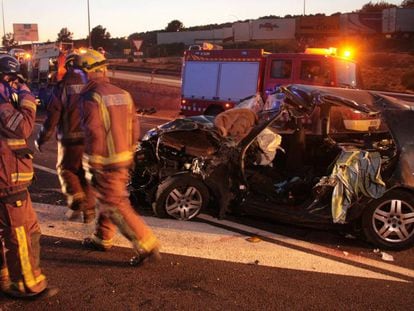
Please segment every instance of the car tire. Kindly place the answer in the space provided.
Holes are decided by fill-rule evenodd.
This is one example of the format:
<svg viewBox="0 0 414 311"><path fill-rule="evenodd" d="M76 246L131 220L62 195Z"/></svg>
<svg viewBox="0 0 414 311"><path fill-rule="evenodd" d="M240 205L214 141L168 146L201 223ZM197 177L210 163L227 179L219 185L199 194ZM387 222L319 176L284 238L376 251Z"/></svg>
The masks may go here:
<svg viewBox="0 0 414 311"><path fill-rule="evenodd" d="M156 195L156 200L152 205L155 215L161 218L175 218L179 220L189 220L197 216L201 211L207 207L209 200L209 191L202 181L188 174L183 174L170 177L163 181L159 186Z"/></svg>
<svg viewBox="0 0 414 311"><path fill-rule="evenodd" d="M379 247L388 249L397 250L408 248L414 244L414 194L401 190L392 190L380 198L371 202L364 211L362 217L362 224L363 232L368 241Z"/></svg>

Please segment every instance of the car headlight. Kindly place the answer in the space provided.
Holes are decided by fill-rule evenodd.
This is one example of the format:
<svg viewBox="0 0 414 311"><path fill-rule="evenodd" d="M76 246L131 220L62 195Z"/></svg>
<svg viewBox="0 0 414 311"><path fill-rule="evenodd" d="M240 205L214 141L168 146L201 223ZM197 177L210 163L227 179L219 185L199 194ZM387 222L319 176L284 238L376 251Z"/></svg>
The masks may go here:
<svg viewBox="0 0 414 311"><path fill-rule="evenodd" d="M150 130L144 134L144 135L141 139L141 141L147 141L151 139L152 138L157 135L157 131L155 129L151 129L153 130Z"/></svg>

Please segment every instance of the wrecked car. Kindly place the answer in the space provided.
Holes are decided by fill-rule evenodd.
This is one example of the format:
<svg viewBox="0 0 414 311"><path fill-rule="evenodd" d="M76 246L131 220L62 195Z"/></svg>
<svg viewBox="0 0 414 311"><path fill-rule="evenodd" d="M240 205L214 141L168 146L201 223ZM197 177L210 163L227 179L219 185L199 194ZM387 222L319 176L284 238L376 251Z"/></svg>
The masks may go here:
<svg viewBox="0 0 414 311"><path fill-rule="evenodd" d="M265 103L257 95L249 98L233 109L224 112L215 117L207 116L198 116L173 120L147 132L140 142L135 155L135 167L131 173L131 196L141 203L145 202L150 205L157 216L188 220L194 218L203 210L210 209L221 219L228 213L261 216L283 222L316 227L327 225L351 228L363 234L368 241L380 247L395 249L412 247L414 238L414 104L369 91L298 85L280 87L279 93L269 96Z"/></svg>

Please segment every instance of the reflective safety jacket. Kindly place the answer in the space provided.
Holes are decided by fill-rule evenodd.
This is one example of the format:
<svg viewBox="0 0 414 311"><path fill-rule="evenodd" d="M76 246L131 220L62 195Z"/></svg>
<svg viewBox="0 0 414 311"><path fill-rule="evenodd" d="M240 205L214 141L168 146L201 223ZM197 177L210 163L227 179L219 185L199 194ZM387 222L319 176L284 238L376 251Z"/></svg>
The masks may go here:
<svg viewBox="0 0 414 311"><path fill-rule="evenodd" d="M91 79L81 92L81 116L84 132L85 130L85 149L84 160L89 167L99 169L107 169L129 167L132 163L133 155L137 142L139 132L135 114L135 109L133 101L129 93L109 83L106 78L101 78L97 79Z"/></svg>
<svg viewBox="0 0 414 311"><path fill-rule="evenodd" d="M81 126L79 108L80 93L86 83L86 76L82 71L74 69L76 70L67 71L63 79L54 90L47 108L47 117L39 134L38 141L41 145L42 144L51 138L56 128L57 130L57 138L64 146L67 145L84 144L84 134Z"/></svg>
<svg viewBox="0 0 414 311"><path fill-rule="evenodd" d="M27 188L33 178L32 157L32 151L28 148L27 139L31 134L35 124L36 108L36 104L35 97L27 91L21 91L17 97L14 105L12 102L12 97L10 89L4 84L0 82L0 198L8 196Z"/></svg>

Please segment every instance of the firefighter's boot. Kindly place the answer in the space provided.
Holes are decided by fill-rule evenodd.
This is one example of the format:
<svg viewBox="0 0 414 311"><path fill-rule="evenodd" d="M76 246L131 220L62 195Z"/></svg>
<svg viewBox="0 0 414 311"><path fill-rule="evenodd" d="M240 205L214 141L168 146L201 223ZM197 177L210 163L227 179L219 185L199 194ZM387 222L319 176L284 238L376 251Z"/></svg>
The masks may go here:
<svg viewBox="0 0 414 311"><path fill-rule="evenodd" d="M155 248L148 252L142 249L139 250L137 255L133 256L130 260L129 264L132 266L139 266L148 262L157 262L161 260L161 256L158 247Z"/></svg>
<svg viewBox="0 0 414 311"><path fill-rule="evenodd" d="M46 279L44 275L40 275L36 280L36 284L30 287L25 286L23 281L15 282L10 282L8 286L4 289L2 285L2 290L6 295L11 297L14 298L27 298L36 296L44 292L47 288L48 284Z"/></svg>

